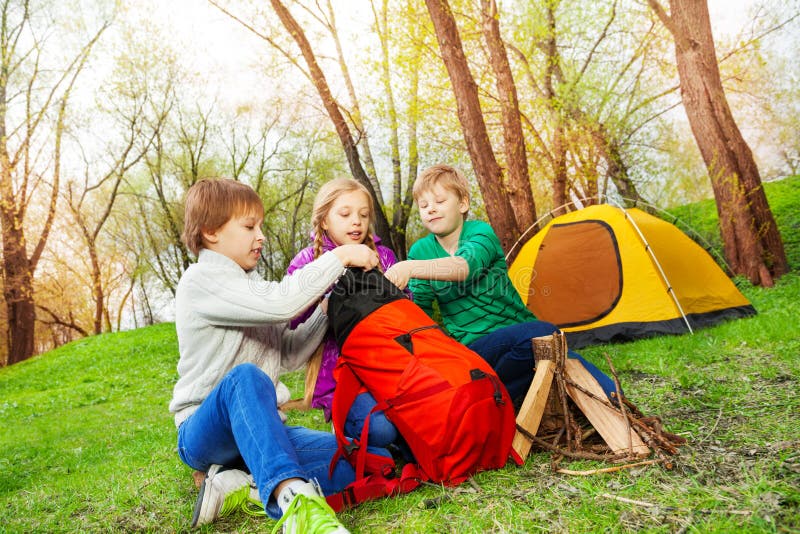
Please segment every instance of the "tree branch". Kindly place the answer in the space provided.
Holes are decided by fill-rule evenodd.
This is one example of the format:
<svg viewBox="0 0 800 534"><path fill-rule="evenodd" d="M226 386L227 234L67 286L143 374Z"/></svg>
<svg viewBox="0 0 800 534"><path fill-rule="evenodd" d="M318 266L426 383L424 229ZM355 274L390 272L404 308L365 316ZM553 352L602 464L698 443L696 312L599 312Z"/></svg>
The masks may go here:
<svg viewBox="0 0 800 534"><path fill-rule="evenodd" d="M589 52L574 82L577 85L590 64L595 52L601 43L604 41L608 34L609 29L616 18L616 14L617 0L614 0L611 7L611 14L605 26Z"/></svg>
<svg viewBox="0 0 800 534"><path fill-rule="evenodd" d="M672 35L678 47L685 50L690 47L689 39L684 35L675 23L672 17L668 14L657 0L646 0L649 6Z"/></svg>
<svg viewBox="0 0 800 534"><path fill-rule="evenodd" d="M68 321L58 316L54 311L43 305L37 303L36 307L50 316L52 320L48 321L40 319L39 321L45 324L55 324L72 329L81 334L82 336L86 337L90 334L74 322L72 318Z"/></svg>
<svg viewBox="0 0 800 534"><path fill-rule="evenodd" d="M720 64L758 41L764 37L779 30L800 16L800 13L797 13L788 19L782 22L764 30L760 33L751 37L751 38L731 50L719 59Z"/></svg>
<svg viewBox="0 0 800 534"><path fill-rule="evenodd" d="M287 51L282 48L279 44L266 34L259 32L256 28L239 17L218 4L215 0L207 0L210 4L232 19L240 24L252 33L267 42L277 50L291 63L296 67L311 81L311 76L294 57Z"/></svg>

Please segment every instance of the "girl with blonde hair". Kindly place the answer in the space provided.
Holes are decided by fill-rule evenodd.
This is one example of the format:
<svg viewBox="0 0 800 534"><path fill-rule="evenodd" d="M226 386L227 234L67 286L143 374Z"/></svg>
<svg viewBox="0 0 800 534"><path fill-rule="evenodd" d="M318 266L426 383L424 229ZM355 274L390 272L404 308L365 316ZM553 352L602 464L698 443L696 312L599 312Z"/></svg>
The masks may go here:
<svg viewBox="0 0 800 534"><path fill-rule="evenodd" d="M321 187L314 200L312 216L312 244L298 253L291 262L287 271L289 275L329 251L342 245L363 244L378 252L380 270L384 271L398 262L393 250L380 244L380 238L373 233L372 226L375 218L374 201L366 187L352 178L337 178L326 183ZM311 407L323 409L326 420L330 421L333 396L336 385L333 373L340 352L332 335L329 331L324 341L321 358L314 383L315 365L310 361L306 382L306 398L312 387ZM382 412L375 412L370 419L369 445L380 447L388 445L396 441L399 435L393 424L386 419ZM361 393L353 404L345 424L345 430L351 437L359 436L365 418L376 402L369 393ZM307 317L301 316L292 322L292 328L301 324Z"/></svg>

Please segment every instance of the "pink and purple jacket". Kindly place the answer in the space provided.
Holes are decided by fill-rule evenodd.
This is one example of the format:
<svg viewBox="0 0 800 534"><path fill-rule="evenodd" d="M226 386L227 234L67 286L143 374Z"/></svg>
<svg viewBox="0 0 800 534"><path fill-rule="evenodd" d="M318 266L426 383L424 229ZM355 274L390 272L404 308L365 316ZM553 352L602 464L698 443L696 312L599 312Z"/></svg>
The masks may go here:
<svg viewBox="0 0 800 534"><path fill-rule="evenodd" d="M333 374L339 355L339 350L330 330L325 337L321 364L312 400L312 407L321 408L324 412L326 421L330 421L333 396L336 384ZM313 245L301 250L291 261L286 273L291 274L314 260ZM398 261L395 254L389 247L381 246L379 236L373 236L383 272ZM313 307L291 321L290 327L294 329L311 315L316 307ZM323 253L332 250L336 245L325 235L323 241Z"/></svg>

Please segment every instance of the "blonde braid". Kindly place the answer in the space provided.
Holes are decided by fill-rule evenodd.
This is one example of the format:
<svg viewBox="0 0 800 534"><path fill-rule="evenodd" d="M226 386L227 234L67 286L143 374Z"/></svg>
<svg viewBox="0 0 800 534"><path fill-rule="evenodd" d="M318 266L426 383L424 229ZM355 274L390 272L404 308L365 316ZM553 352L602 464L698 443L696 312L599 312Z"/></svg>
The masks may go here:
<svg viewBox="0 0 800 534"><path fill-rule="evenodd" d="M322 230L319 224L315 230L313 248L313 258L316 259L322 255L323 251L323 243Z"/></svg>

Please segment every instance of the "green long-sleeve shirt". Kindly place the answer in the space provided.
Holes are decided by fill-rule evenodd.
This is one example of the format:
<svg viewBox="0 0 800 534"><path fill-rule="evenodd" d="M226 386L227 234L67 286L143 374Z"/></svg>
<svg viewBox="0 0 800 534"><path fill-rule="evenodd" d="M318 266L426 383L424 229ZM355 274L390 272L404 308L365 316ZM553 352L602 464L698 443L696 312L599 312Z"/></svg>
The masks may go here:
<svg viewBox="0 0 800 534"><path fill-rule="evenodd" d="M499 328L535 320L535 316L526 307L512 284L507 272L507 267L499 240L490 225L482 221L465 221L459 237L458 247L454 255L464 258L469 267L469 275L464 282L434 281L413 279L408 283L415 302L430 315L433 311L432 304L436 301L442 316L444 326L454 338L466 345ZM432 233L414 243L409 252L409 259L428 260L449 257Z"/></svg>

